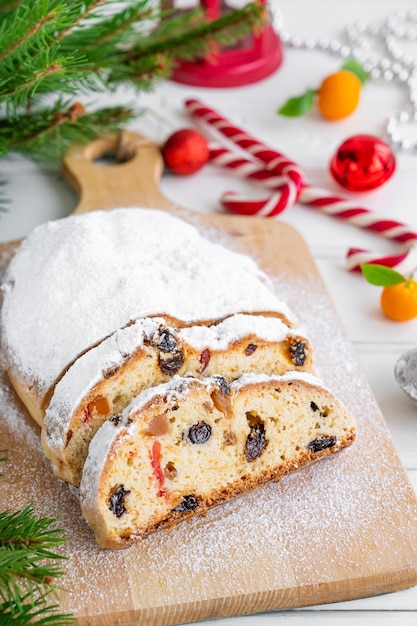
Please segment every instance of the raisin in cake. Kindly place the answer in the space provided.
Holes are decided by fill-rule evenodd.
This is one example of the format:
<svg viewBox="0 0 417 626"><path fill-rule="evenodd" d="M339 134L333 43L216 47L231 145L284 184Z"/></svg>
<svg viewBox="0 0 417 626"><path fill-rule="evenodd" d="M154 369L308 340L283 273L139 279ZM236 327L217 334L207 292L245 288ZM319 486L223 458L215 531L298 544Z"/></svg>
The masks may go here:
<svg viewBox="0 0 417 626"><path fill-rule="evenodd" d="M35 420L41 425L55 385L69 367L87 350L136 320L158 315L168 318L180 327L212 323L237 313L267 314L280 318L291 325L294 319L287 306L275 296L267 277L250 257L236 253L201 236L195 227L165 212L136 208L124 208L72 216L39 226L20 245L6 272L2 286L1 334L1 360L13 385Z"/></svg>
<svg viewBox="0 0 417 626"><path fill-rule="evenodd" d="M80 492L83 514L94 531L99 545L108 548L125 548L160 528L171 526L193 514L201 513L211 507L299 469L315 460L346 447L354 440L355 426L345 407L311 374L289 372L281 377L247 374L229 385L223 377L215 376L201 380L176 376L170 382L142 391L122 413L103 424L92 439L83 471Z"/></svg>
<svg viewBox="0 0 417 626"><path fill-rule="evenodd" d="M114 334L78 358L57 383L45 416L42 440L46 455L51 459L54 473L60 478L78 486L91 438L104 421L121 412L140 391L169 380L175 374L205 377L221 372L228 383L245 373L262 372L281 374L288 370L313 371L312 351L308 338L299 331L291 329L278 318L236 313L217 324L179 328L160 317L141 319Z"/></svg>

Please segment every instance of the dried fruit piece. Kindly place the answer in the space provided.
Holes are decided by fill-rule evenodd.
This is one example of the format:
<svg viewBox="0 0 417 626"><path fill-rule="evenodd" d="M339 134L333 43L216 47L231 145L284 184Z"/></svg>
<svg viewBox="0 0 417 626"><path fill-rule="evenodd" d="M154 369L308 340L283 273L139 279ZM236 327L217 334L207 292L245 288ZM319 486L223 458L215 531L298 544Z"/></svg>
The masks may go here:
<svg viewBox="0 0 417 626"><path fill-rule="evenodd" d="M73 435L73 429L72 431L71 429L67 431L66 438L66 442L65 447L67 447Z"/></svg>
<svg viewBox="0 0 417 626"><path fill-rule="evenodd" d="M163 330L160 334L160 341L157 347L163 352L167 353L176 351L178 347L178 343L174 335L167 330Z"/></svg>
<svg viewBox="0 0 417 626"><path fill-rule="evenodd" d="M170 461L166 465L164 469L164 472L167 479L173 480L176 478L177 474L177 470L174 463Z"/></svg>
<svg viewBox="0 0 417 626"><path fill-rule="evenodd" d="M246 356L249 356L255 352L258 346L255 344L249 343L246 348L245 351Z"/></svg>
<svg viewBox="0 0 417 626"><path fill-rule="evenodd" d="M187 495L183 497L181 502L178 506L173 509L175 511L192 511L196 509L198 505L198 500L195 496L191 495Z"/></svg>
<svg viewBox="0 0 417 626"><path fill-rule="evenodd" d="M227 446L231 445L235 445L237 442L237 436L233 431L229 431L224 433L223 440L223 445Z"/></svg>
<svg viewBox="0 0 417 626"><path fill-rule="evenodd" d="M290 357L293 362L296 366L303 366L307 357L305 349L306 347L306 342L299 339L295 339L290 346Z"/></svg>
<svg viewBox="0 0 417 626"><path fill-rule="evenodd" d="M212 433L212 429L210 425L203 421L201 421L191 426L188 432L188 437L193 444L202 444L206 442L210 438Z"/></svg>
<svg viewBox="0 0 417 626"><path fill-rule="evenodd" d="M211 356L210 350L208 348L204 349L200 355L199 360L201 364L200 373L201 373L205 370L209 363Z"/></svg>
<svg viewBox="0 0 417 626"><path fill-rule="evenodd" d="M333 436L323 436L311 441L308 445L308 449L312 452L318 452L326 449L335 445L337 441L337 438Z"/></svg>
<svg viewBox="0 0 417 626"><path fill-rule="evenodd" d="M259 422L258 423L251 425L249 434L246 440L245 447L245 452L246 460L250 462L259 457L265 448L268 442L265 436L265 428L263 423Z"/></svg>
<svg viewBox="0 0 417 626"><path fill-rule="evenodd" d="M173 375L177 373L182 366L184 362L183 352L177 352L172 358L164 359L159 358L158 363L160 368L163 373L169 375Z"/></svg>
<svg viewBox="0 0 417 626"><path fill-rule="evenodd" d="M128 512L125 506L125 500L126 496L130 493L130 490L125 490L124 485L120 484L110 496L110 501L109 508L119 519L124 513Z"/></svg>
<svg viewBox="0 0 417 626"><path fill-rule="evenodd" d="M219 391L224 395L228 395L230 391L230 388L228 383L224 377L219 375L215 375L211 378L215 380L214 381Z"/></svg>

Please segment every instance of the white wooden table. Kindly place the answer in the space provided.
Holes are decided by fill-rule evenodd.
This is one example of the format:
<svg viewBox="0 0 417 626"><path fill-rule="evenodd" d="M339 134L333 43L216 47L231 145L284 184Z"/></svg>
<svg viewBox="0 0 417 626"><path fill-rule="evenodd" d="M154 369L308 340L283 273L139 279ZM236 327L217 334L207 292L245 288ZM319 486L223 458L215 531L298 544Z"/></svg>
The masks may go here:
<svg viewBox="0 0 417 626"><path fill-rule="evenodd" d="M390 181L378 190L358 196L339 189L328 174L328 163L336 148L345 139L360 132L384 137L384 123L390 114L399 110L406 104L405 90L399 83L370 82L364 89L359 109L348 119L336 123L326 122L314 112L302 119L290 120L276 116L276 109L290 96L317 85L325 74L340 67L340 59L319 51L285 50L285 61L277 73L258 84L236 89L198 89L167 82L161 85L151 94L118 93L116 97L101 97L106 102L137 100L136 104L154 111L131 125L161 142L173 129L191 124L183 109L183 99L193 96L200 98L299 163L305 170L308 181L355 199L381 216L395 218L417 229L417 155L398 154L396 173ZM315 214L307 208L296 206L281 215L280 219L295 226L308 243L382 411L411 480L417 489L417 409L399 388L394 378L393 368L399 356L417 343L417 319L401 325L384 319L379 308L379 289L369 286L360 276L347 273L344 264L345 251L353 245L389 253L394 248L377 237L330 217ZM1 174L10 180L5 192L13 200L8 212L0 217L0 241L7 241L25 235L38 223L70 214L77 201L64 183L57 167L38 167L14 156L1 162ZM267 626L284 623L299 626L306 623L343 625L362 624L384 626L392 623L393 618L402 626L417 624L417 587L408 590L361 600L304 609L220 620L218 626ZM279 5L287 30L301 36L340 38L344 25L359 19L369 22L379 21L394 10L415 8L415 1L378 0L280 0ZM182 205L201 212L218 212L218 199L223 191L232 189L255 193L254 187L240 182L234 177L213 167L207 167L191 178L164 175L162 182L163 193ZM408 132L416 139L417 133L411 126Z"/></svg>

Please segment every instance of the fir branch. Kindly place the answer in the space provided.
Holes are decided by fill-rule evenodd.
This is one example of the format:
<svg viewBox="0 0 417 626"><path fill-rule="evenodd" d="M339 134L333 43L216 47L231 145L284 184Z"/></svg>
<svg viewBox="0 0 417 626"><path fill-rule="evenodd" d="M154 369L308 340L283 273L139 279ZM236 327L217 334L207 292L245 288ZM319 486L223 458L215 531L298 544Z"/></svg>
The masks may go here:
<svg viewBox="0 0 417 626"><path fill-rule="evenodd" d="M60 613L55 581L63 575L59 563L66 557L55 551L67 541L62 536L62 530L54 527L56 520L48 517L36 518L33 508L30 504L23 510L13 511L7 510L0 514L0 623L4 626L25 626L30 624L64 626L74 623L74 616ZM3 456L0 461L5 461Z"/></svg>
<svg viewBox="0 0 417 626"><path fill-rule="evenodd" d="M139 114L132 109L125 107L109 107L88 113L80 103L71 104L67 101L60 99L52 107L43 109L21 116L19 120L19 128L12 120L3 122L0 126L0 156L8 151L15 151L29 157L54 161L61 159L69 146L74 143L87 143L102 133L113 133L118 132L126 126L127 122Z"/></svg>
<svg viewBox="0 0 417 626"><path fill-rule="evenodd" d="M264 5L253 2L238 10L231 10L210 23L201 9L168 16L151 0L23 0L19 2L0 0L0 36L3 44L0 56L0 124L0 157L14 151L32 158L59 159L72 141L89 141L103 131L117 131L134 116L129 107L115 107L99 111L73 115L75 104L63 98L64 94L79 98L82 93L114 91L122 84L133 85L138 91L151 89L156 82L170 75L178 59L200 58L210 52L215 44L229 44L265 22L266 12ZM53 107L49 104L51 100L57 102Z"/></svg>

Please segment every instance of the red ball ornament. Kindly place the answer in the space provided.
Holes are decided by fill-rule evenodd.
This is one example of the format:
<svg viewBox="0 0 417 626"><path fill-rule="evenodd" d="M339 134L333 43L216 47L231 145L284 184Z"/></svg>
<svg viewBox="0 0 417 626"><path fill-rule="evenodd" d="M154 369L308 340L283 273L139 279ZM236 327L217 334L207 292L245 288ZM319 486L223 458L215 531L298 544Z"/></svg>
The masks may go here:
<svg viewBox="0 0 417 626"><path fill-rule="evenodd" d="M390 147L378 138L370 135L356 135L346 140L340 145L330 163L330 171L335 180L346 189L352 191L366 191L377 188L386 182L395 171L396 163L395 157Z"/></svg>
<svg viewBox="0 0 417 626"><path fill-rule="evenodd" d="M189 175L194 173L201 169L208 160L209 156L209 150L208 143L205 137L196 130L187 128L181 129L173 133L167 140L162 148L162 155L166 166L173 172L180 175Z"/></svg>

